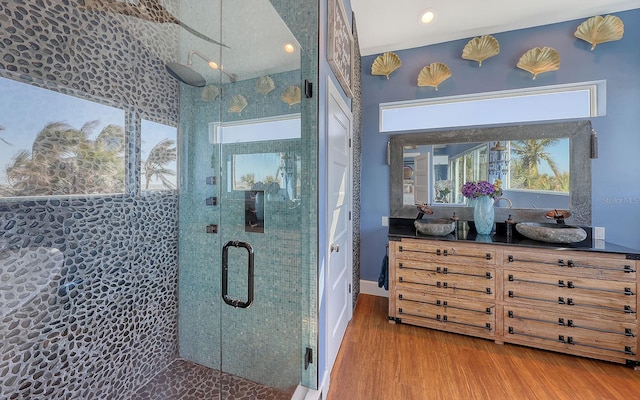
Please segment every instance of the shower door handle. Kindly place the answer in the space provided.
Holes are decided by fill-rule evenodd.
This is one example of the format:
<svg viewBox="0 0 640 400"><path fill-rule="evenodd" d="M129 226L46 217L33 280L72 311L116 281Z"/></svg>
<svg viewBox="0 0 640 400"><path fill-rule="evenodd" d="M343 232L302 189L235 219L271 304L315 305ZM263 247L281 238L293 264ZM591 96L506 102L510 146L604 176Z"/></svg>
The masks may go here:
<svg viewBox="0 0 640 400"><path fill-rule="evenodd" d="M251 244L239 241L229 241L223 246L222 257L222 297L225 303L234 307L245 308L249 307L252 304L254 296L254 252ZM228 296L228 251L229 247L242 247L246 249L248 253L248 289L246 302L238 299L233 299Z"/></svg>

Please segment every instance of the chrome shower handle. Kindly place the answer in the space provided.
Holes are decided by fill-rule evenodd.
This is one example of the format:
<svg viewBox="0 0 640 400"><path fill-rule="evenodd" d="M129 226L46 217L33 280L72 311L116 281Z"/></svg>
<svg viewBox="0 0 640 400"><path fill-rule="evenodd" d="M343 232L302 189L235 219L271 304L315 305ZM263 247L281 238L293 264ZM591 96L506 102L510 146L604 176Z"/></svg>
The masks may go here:
<svg viewBox="0 0 640 400"><path fill-rule="evenodd" d="M254 252L250 243L238 241L229 241L223 246L222 257L222 297L225 303L237 308L247 308L252 304L254 297ZM228 294L228 251L229 247L242 247L246 249L248 253L248 277L247 300L245 301L230 298Z"/></svg>

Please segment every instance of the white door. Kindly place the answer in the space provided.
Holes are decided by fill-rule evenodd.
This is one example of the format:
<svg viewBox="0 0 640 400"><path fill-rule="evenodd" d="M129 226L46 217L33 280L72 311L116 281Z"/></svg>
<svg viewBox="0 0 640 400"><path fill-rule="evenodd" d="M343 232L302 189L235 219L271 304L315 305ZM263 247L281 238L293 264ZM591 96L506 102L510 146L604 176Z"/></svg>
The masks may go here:
<svg viewBox="0 0 640 400"><path fill-rule="evenodd" d="M429 182L429 153L425 153L418 156L414 157L414 195L415 203L418 204L430 203L428 194Z"/></svg>
<svg viewBox="0 0 640 400"><path fill-rule="evenodd" d="M351 156L350 141L352 126L352 114L335 87L332 82L328 79L327 130L328 141L327 214L327 243L329 247L327 256L326 281L325 291L327 302L327 369L331 371L348 323L352 315L351 283L352 279L352 238L350 213L351 209L351 169L350 164Z"/></svg>

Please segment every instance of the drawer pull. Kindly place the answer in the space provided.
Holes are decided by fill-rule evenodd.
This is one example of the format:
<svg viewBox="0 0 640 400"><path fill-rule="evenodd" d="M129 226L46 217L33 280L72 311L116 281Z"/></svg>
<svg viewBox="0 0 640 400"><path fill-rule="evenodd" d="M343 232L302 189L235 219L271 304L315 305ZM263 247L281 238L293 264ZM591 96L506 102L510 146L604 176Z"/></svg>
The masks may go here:
<svg viewBox="0 0 640 400"><path fill-rule="evenodd" d="M558 342L565 343L566 343L564 335L559 335L558 338Z"/></svg>
<svg viewBox="0 0 640 400"><path fill-rule="evenodd" d="M486 260L491 260L492 258L492 254L490 253L486 253Z"/></svg>
<svg viewBox="0 0 640 400"><path fill-rule="evenodd" d="M630 296L634 295L634 294L631 289L632 288L625 288L625 295Z"/></svg>
<svg viewBox="0 0 640 400"><path fill-rule="evenodd" d="M441 306L441 300L436 300L436 304L437 306Z"/></svg>
<svg viewBox="0 0 640 400"><path fill-rule="evenodd" d="M403 264L401 261L398 265L399 269L402 269L403 268Z"/></svg>
<svg viewBox="0 0 640 400"><path fill-rule="evenodd" d="M575 267L575 263L571 260L568 260L567 265L570 269L571 268Z"/></svg>
<svg viewBox="0 0 640 400"><path fill-rule="evenodd" d="M575 288L575 286L573 282L571 281L570 281L567 283L567 287L571 289Z"/></svg>
<svg viewBox="0 0 640 400"><path fill-rule="evenodd" d="M572 298L568 298L567 301L567 305L574 305L573 299Z"/></svg>
<svg viewBox="0 0 640 400"><path fill-rule="evenodd" d="M628 273L635 272L631 267L630 265L625 265L623 269L625 273Z"/></svg>
<svg viewBox="0 0 640 400"><path fill-rule="evenodd" d="M568 320L567 322L567 326L570 327L575 327L574 322L573 324L573 320Z"/></svg>
<svg viewBox="0 0 640 400"><path fill-rule="evenodd" d="M398 278L399 282L403 282L403 277L401 276Z"/></svg>
<svg viewBox="0 0 640 400"><path fill-rule="evenodd" d="M448 306L448 302L447 301L443 301L443 306L446 307Z"/></svg>
<svg viewBox="0 0 640 400"><path fill-rule="evenodd" d="M403 252L403 246L399 245L401 246L398 246L398 250L399 252Z"/></svg>
<svg viewBox="0 0 640 400"><path fill-rule="evenodd" d="M515 296L514 297L514 293L513 291L509 291L508 293L508 297L510 298L514 298Z"/></svg>
<svg viewBox="0 0 640 400"><path fill-rule="evenodd" d="M439 249L436 250L436 255L440 256L441 254L441 250Z"/></svg>
<svg viewBox="0 0 640 400"><path fill-rule="evenodd" d="M490 323L486 323L486 324L485 326L488 331L491 331L492 329L491 325Z"/></svg>
<svg viewBox="0 0 640 400"><path fill-rule="evenodd" d="M488 315L492 315L492 311L491 307L487 307L486 310L486 314Z"/></svg>
<svg viewBox="0 0 640 400"><path fill-rule="evenodd" d="M561 267L562 267L566 266L563 259L558 259L557 265Z"/></svg>
<svg viewBox="0 0 640 400"><path fill-rule="evenodd" d="M508 275L508 280L510 281L514 281L514 276L511 274Z"/></svg>
<svg viewBox="0 0 640 400"><path fill-rule="evenodd" d="M514 334L514 328L512 327L508 327L508 333L510 334Z"/></svg>
<svg viewBox="0 0 640 400"><path fill-rule="evenodd" d="M448 250L445 249L443 252L443 254L445 257L448 256Z"/></svg>
<svg viewBox="0 0 640 400"><path fill-rule="evenodd" d="M441 321L441 315L439 314L436 315L436 320Z"/></svg>
<svg viewBox="0 0 640 400"><path fill-rule="evenodd" d="M636 313L632 310L631 306L627 305L625 305L624 308L624 312L628 314L633 314Z"/></svg>
<svg viewBox="0 0 640 400"><path fill-rule="evenodd" d="M568 337L567 339L567 343L572 345L576 345L575 344L573 337Z"/></svg>
<svg viewBox="0 0 640 400"><path fill-rule="evenodd" d="M514 318L514 314L513 311L508 311L508 317L510 318Z"/></svg>
<svg viewBox="0 0 640 400"><path fill-rule="evenodd" d="M635 355L635 353L633 353L630 346L625 346L625 348L624 353L628 355Z"/></svg>
<svg viewBox="0 0 640 400"><path fill-rule="evenodd" d="M488 279L492 279L492 276L490 272L486 272L485 274L485 278Z"/></svg>
<svg viewBox="0 0 640 400"><path fill-rule="evenodd" d="M565 287L564 280L558 280L558 287Z"/></svg>
<svg viewBox="0 0 640 400"><path fill-rule="evenodd" d="M565 325L564 320L564 318L558 318L558 325L564 326Z"/></svg>
<svg viewBox="0 0 640 400"><path fill-rule="evenodd" d="M440 288L442 287L442 283L439 281L437 282L436 283L436 287Z"/></svg>
<svg viewBox="0 0 640 400"><path fill-rule="evenodd" d="M564 304L562 305L566 304L565 299L564 301L564 297L559 297L558 300L558 304Z"/></svg>
<svg viewBox="0 0 640 400"><path fill-rule="evenodd" d="M488 294L492 294L492 292L491 288L486 288L486 289L485 293Z"/></svg>
<svg viewBox="0 0 640 400"><path fill-rule="evenodd" d="M398 297L400 301L401 300L403 299L403 295L401 294L400 293Z"/></svg>
<svg viewBox="0 0 640 400"><path fill-rule="evenodd" d="M631 332L633 331L629 328L625 328L625 336L630 337L635 337L636 335Z"/></svg>
<svg viewBox="0 0 640 400"><path fill-rule="evenodd" d="M513 255L508 255L508 262L514 262L514 258Z"/></svg>

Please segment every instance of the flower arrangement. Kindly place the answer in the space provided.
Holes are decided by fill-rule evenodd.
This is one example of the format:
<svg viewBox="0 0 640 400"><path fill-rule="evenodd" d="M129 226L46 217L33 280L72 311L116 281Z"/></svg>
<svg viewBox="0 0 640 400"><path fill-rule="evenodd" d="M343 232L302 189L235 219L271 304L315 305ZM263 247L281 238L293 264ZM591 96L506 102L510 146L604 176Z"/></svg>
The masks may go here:
<svg viewBox="0 0 640 400"><path fill-rule="evenodd" d="M436 194L436 200L443 202L448 202L448 195L452 192L453 188L453 180L439 180L435 182L434 187Z"/></svg>
<svg viewBox="0 0 640 400"><path fill-rule="evenodd" d="M467 182L461 188L462 195L467 198L473 199L477 198L481 196L488 196L492 198L496 198L501 196L502 192L501 185L502 182L500 180L496 180L492 185L489 181Z"/></svg>

